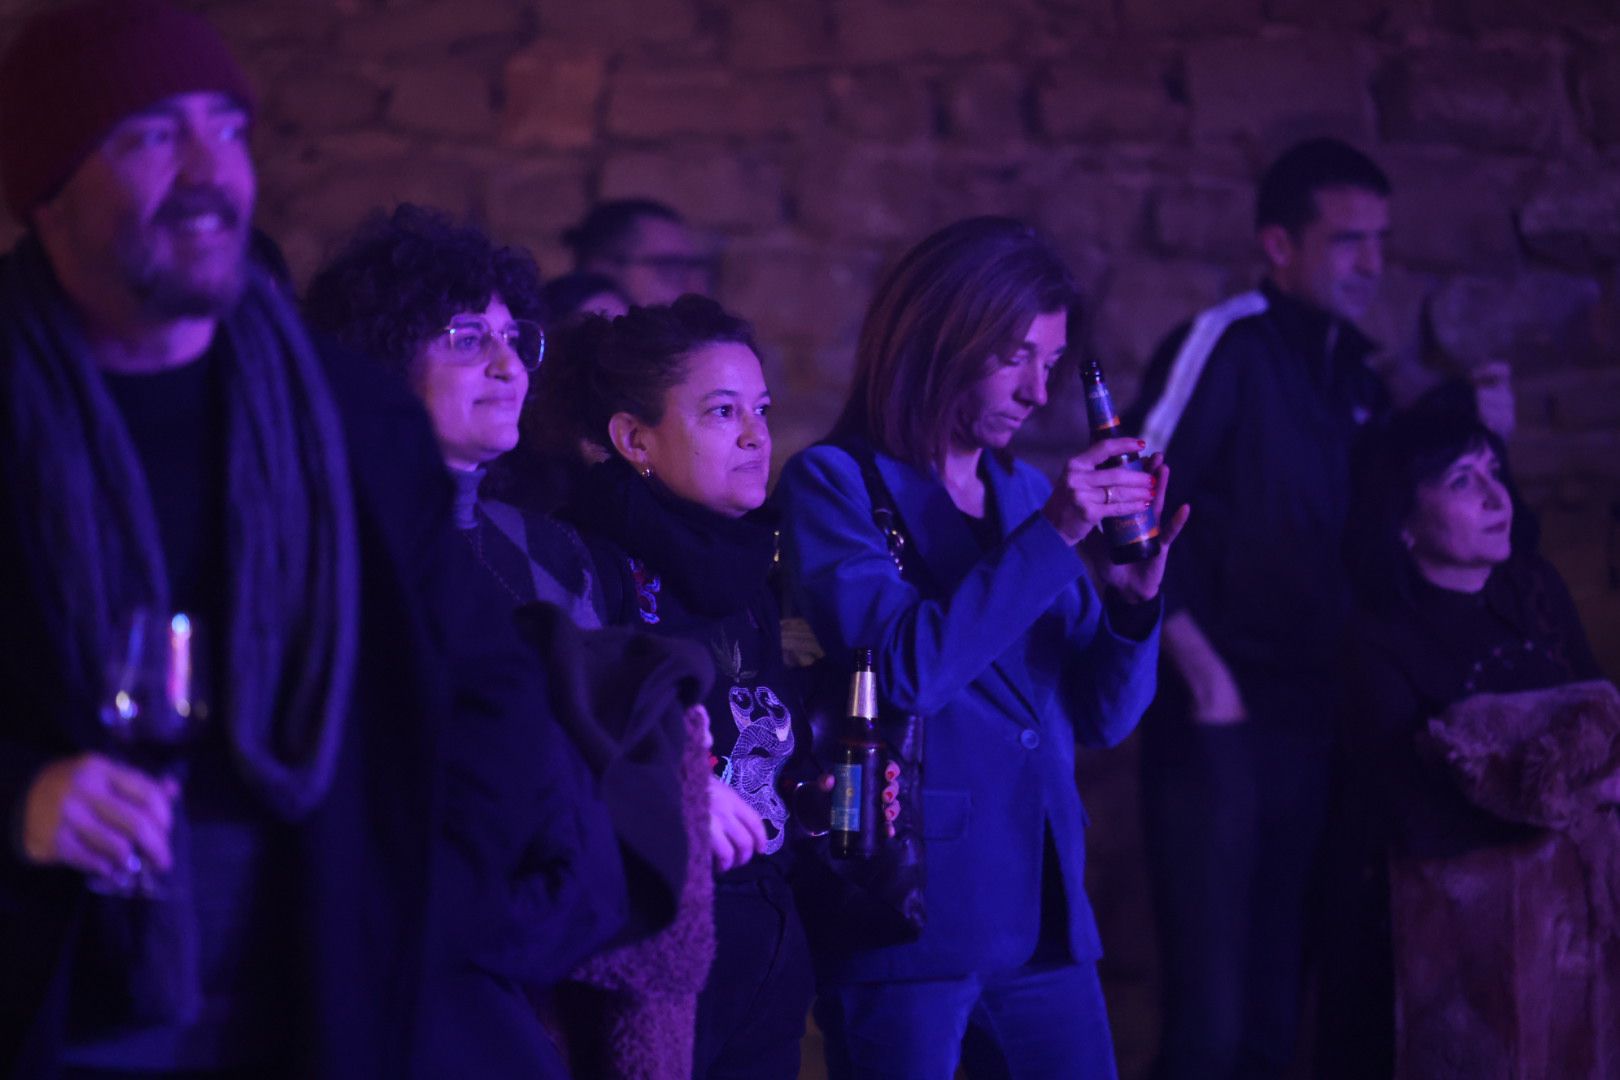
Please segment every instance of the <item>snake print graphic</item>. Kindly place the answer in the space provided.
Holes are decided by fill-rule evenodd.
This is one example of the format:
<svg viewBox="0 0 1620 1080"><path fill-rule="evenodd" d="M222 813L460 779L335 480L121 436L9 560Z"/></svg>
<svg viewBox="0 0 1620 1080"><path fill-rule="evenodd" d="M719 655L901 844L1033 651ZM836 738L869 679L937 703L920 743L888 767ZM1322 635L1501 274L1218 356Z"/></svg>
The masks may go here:
<svg viewBox="0 0 1620 1080"><path fill-rule="evenodd" d="M790 711L768 686L761 685L751 689L741 685L732 687L729 693L729 706L739 734L721 779L735 789L764 821L767 837L766 853L774 853L783 846L788 810L776 790L776 777L792 753L795 743Z"/></svg>

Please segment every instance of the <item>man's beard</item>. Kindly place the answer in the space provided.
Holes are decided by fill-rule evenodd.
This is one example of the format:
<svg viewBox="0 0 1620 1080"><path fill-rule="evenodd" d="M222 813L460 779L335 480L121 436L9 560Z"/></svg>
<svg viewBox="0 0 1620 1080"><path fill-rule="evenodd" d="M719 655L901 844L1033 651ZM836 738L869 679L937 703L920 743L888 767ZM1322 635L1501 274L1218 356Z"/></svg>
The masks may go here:
<svg viewBox="0 0 1620 1080"><path fill-rule="evenodd" d="M246 281L247 222L221 192L211 189L173 196L162 205L149 222L133 222L121 233L113 255L128 288L146 313L158 319L219 317L234 309ZM211 249L201 253L186 253L186 244L177 237L183 221L195 214L217 215L221 232ZM164 232L176 238L165 244Z"/></svg>

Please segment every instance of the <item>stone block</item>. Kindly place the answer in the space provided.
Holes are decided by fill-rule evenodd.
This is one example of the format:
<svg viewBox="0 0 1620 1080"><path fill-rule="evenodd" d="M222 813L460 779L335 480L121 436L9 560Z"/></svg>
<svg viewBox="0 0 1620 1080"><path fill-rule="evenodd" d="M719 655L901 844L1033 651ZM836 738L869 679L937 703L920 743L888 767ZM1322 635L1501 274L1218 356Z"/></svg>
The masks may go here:
<svg viewBox="0 0 1620 1080"><path fill-rule="evenodd" d="M1142 35L1194 35L1251 30L1260 26L1264 15L1264 0L1123 0L1121 21L1128 30Z"/></svg>
<svg viewBox="0 0 1620 1080"><path fill-rule="evenodd" d="M636 152L616 154L603 163L599 192L601 199L649 197L670 203L698 224L719 229L766 228L777 224L783 216L785 177L782 165L760 149L734 149L722 145L682 143L660 152Z"/></svg>
<svg viewBox="0 0 1620 1080"><path fill-rule="evenodd" d="M1224 261L1243 256L1254 247L1254 194L1252 186L1219 181L1209 182L1194 181L1169 184L1155 191L1151 202L1150 227L1155 246L1169 254L1202 256Z"/></svg>
<svg viewBox="0 0 1620 1080"><path fill-rule="evenodd" d="M1019 24L1010 4L984 3L977 0L836 0L834 10L837 29L838 55L847 63L861 65L920 59L952 60L1003 53L1016 39Z"/></svg>
<svg viewBox="0 0 1620 1080"><path fill-rule="evenodd" d="M586 165L569 159L516 164L496 170L487 178L484 200L485 214L491 231L506 243L521 235L532 245L538 237L551 247L557 243L561 233L581 219L588 208ZM562 266L554 260L548 267L554 271Z"/></svg>
<svg viewBox="0 0 1620 1080"><path fill-rule="evenodd" d="M277 44L293 44L305 46L312 42L325 43L345 13L344 5L321 0L283 0L277 3L227 3L210 5L203 13L236 50L256 51ZM245 64L251 57L240 56Z"/></svg>
<svg viewBox="0 0 1620 1080"><path fill-rule="evenodd" d="M877 259L867 252L831 249L779 240L734 244L725 252L720 289L730 307L752 321L762 339L779 343L796 342L803 345L807 357L828 346L855 339L878 272ZM842 390L847 383L848 370L795 371L790 377L796 389Z"/></svg>
<svg viewBox="0 0 1620 1080"><path fill-rule="evenodd" d="M928 150L909 151L857 144L834 144L811 149L799 173L796 200L800 220L817 234L869 243L895 242L908 244L920 238L929 228L941 222L933 206L934 156Z"/></svg>
<svg viewBox="0 0 1620 1080"><path fill-rule="evenodd" d="M833 28L829 13L822 5L801 0L752 0L730 8L726 53L733 67L745 70L788 70L826 64L836 59L833 47Z"/></svg>
<svg viewBox="0 0 1620 1080"><path fill-rule="evenodd" d="M1526 371L1584 363L1592 358L1601 288L1594 279L1552 271L1533 270L1506 277L1469 275L1454 278L1440 287L1429 308L1430 331L1443 354L1455 365L1465 369L1485 360L1507 360Z"/></svg>
<svg viewBox="0 0 1620 1080"><path fill-rule="evenodd" d="M1609 430L1562 431L1522 428L1515 434L1511 448L1515 475L1532 480L1551 480L1561 482L1577 479L1593 479L1609 482L1620 481L1620 431Z"/></svg>
<svg viewBox="0 0 1620 1080"><path fill-rule="evenodd" d="M1366 43L1330 33L1257 39L1222 39L1198 42L1187 49L1187 85L1191 103L1193 137L1204 142L1243 136L1275 149L1310 135L1333 134L1362 144L1370 141L1374 126L1369 86L1375 64L1373 52Z"/></svg>
<svg viewBox="0 0 1620 1080"><path fill-rule="evenodd" d="M943 220L990 214L1029 218L1039 210L1041 193L1047 185L1044 164L1039 155L1021 155L997 150L991 145L942 153L934 172L932 196L936 215Z"/></svg>
<svg viewBox="0 0 1620 1080"><path fill-rule="evenodd" d="M1519 212L1518 224L1525 243L1534 255L1566 267L1581 270L1610 265L1620 259L1620 162L1605 166L1554 166L1539 182Z"/></svg>
<svg viewBox="0 0 1620 1080"><path fill-rule="evenodd" d="M1519 242L1513 224L1513 212L1525 180L1525 167L1515 162L1490 160L1446 149L1396 148L1378 154L1392 182L1390 256L1410 265L1476 271L1512 267L1520 258Z"/></svg>
<svg viewBox="0 0 1620 1080"><path fill-rule="evenodd" d="M931 136L936 131L935 108L928 80L914 72L877 69L859 72L839 71L829 75L829 89L834 125L842 132L892 143Z"/></svg>
<svg viewBox="0 0 1620 1080"><path fill-rule="evenodd" d="M320 66L305 65L288 71L271 86L264 102L260 123L286 134L330 134L368 125L378 119L382 111L384 92L375 82L358 73Z"/></svg>
<svg viewBox="0 0 1620 1080"><path fill-rule="evenodd" d="M1181 80L1170 57L1161 55L1127 53L1108 57L1094 56L1053 69L1043 80L1036 95L1041 128L1052 139L1085 143L1121 140L1178 140L1187 127L1187 106L1171 91Z"/></svg>
<svg viewBox="0 0 1620 1080"><path fill-rule="evenodd" d="M690 0L593 0L588 4L575 0L532 0L538 12L540 33L543 37L608 50L619 50L642 45L689 42L700 36L698 5Z"/></svg>
<svg viewBox="0 0 1620 1080"><path fill-rule="evenodd" d="M1557 430L1620 429L1620 369L1610 367L1531 373L1514 379L1515 394L1520 424L1527 428L1544 428Z"/></svg>
<svg viewBox="0 0 1620 1080"><path fill-rule="evenodd" d="M1535 50L1441 48L1421 50L1395 59L1378 76L1375 87L1384 138L1390 141L1445 143L1482 151L1550 153L1563 147L1575 127L1562 69L1555 55Z"/></svg>
<svg viewBox="0 0 1620 1080"><path fill-rule="evenodd" d="M398 158L378 158L362 164L352 163L335 168L315 186L294 193L286 204L285 219L335 242L347 236L366 216L377 210L390 210L403 201L440 209L458 218L476 214L482 187L477 171L460 162L417 154Z"/></svg>
<svg viewBox="0 0 1620 1080"><path fill-rule="evenodd" d="M1147 191L1144 185L1123 180L1106 171L1087 165L1077 165L1059 173L1037 193L1035 216L1038 224L1069 250L1083 250L1091 247L1110 252L1123 252L1144 244L1147 206Z"/></svg>
<svg viewBox="0 0 1620 1080"><path fill-rule="evenodd" d="M1435 22L1449 29L1464 32L1488 32L1510 30L1557 31L1613 27L1615 10L1610 0L1553 0L1549 3L1530 0L1436 0L1431 16Z"/></svg>
<svg viewBox="0 0 1620 1080"><path fill-rule="evenodd" d="M947 82L944 94L950 133L953 137L981 144L995 144L1022 140L1027 133L1026 112L1027 83L1023 71L1011 65L993 64L972 69Z"/></svg>
<svg viewBox="0 0 1620 1080"><path fill-rule="evenodd" d="M509 41L514 49L533 30L529 6L524 0L470 0L458 3L446 3L441 0L420 0L414 3L377 8L373 7L345 18L338 28L338 50L343 55L356 58L380 58L400 55L447 56L456 47L476 40ZM278 4L253 4L248 6L274 8Z"/></svg>
<svg viewBox="0 0 1620 1080"><path fill-rule="evenodd" d="M1448 374L1435 370L1425 362L1424 322L1430 299L1441 281L1434 275L1397 266L1387 267L1372 307L1358 323L1378 347L1368 359L1368 365L1382 377L1398 405L1409 405Z"/></svg>
<svg viewBox="0 0 1620 1080"><path fill-rule="evenodd" d="M1265 6L1267 19L1316 27L1329 27L1341 29L1361 29L1378 27L1391 17L1393 9L1397 6L1395 0L1337 0L1333 3L1322 3L1317 0L1266 0Z"/></svg>
<svg viewBox="0 0 1620 1080"><path fill-rule="evenodd" d="M502 139L507 145L528 147L581 148L590 146L597 134L599 108L606 83L606 59L600 52L550 41L538 41L509 58L503 72L501 126Z"/></svg>
<svg viewBox="0 0 1620 1080"><path fill-rule="evenodd" d="M1138 383L1154 349L1173 329L1236 290L1230 272L1216 264L1194 261L1124 257L1110 267L1089 333L1111 381Z"/></svg>
<svg viewBox="0 0 1620 1080"><path fill-rule="evenodd" d="M659 138L681 135L728 135L744 137L803 134L825 125L827 108L822 79L805 75L758 76L741 79L722 69L700 68L622 70L611 82L606 123L611 134L637 138Z"/></svg>
<svg viewBox="0 0 1620 1080"><path fill-rule="evenodd" d="M1581 52L1577 69L1579 93L1585 126L1598 144L1607 147L1620 146L1620 43L1612 41L1605 47L1591 46Z"/></svg>
<svg viewBox="0 0 1620 1080"><path fill-rule="evenodd" d="M482 65L462 64L435 65L395 69L398 80L391 93L387 110L387 121L402 128L430 135L458 139L487 139L496 132L493 73Z"/></svg>

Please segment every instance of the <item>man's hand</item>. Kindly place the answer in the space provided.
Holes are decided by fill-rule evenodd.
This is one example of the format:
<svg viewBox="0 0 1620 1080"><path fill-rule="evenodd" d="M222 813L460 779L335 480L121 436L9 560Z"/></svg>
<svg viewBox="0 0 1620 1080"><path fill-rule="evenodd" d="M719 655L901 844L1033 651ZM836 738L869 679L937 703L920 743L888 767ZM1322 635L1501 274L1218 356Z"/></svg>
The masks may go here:
<svg viewBox="0 0 1620 1080"><path fill-rule="evenodd" d="M1503 360L1479 364L1470 370L1468 377L1474 388L1477 411L1481 421L1489 430L1504 440L1509 439L1516 427L1515 401L1511 380L1511 366Z"/></svg>
<svg viewBox="0 0 1620 1080"><path fill-rule="evenodd" d="M1190 614L1180 610L1165 620L1162 635L1163 647L1187 684L1192 698L1192 716L1195 722L1213 725L1239 724L1248 717L1241 693L1229 668L1212 646Z"/></svg>
<svg viewBox="0 0 1620 1080"><path fill-rule="evenodd" d="M720 873L743 865L766 848L767 838L763 821L755 810L747 804L737 792L719 778L711 775L710 788L709 830L716 868Z"/></svg>
<svg viewBox="0 0 1620 1080"><path fill-rule="evenodd" d="M25 795L23 830L24 855L40 865L64 865L98 877L127 881L144 864L162 872L170 869L172 860L169 841L174 805L180 792L177 780L157 780L136 769L94 753L56 761L42 768Z"/></svg>

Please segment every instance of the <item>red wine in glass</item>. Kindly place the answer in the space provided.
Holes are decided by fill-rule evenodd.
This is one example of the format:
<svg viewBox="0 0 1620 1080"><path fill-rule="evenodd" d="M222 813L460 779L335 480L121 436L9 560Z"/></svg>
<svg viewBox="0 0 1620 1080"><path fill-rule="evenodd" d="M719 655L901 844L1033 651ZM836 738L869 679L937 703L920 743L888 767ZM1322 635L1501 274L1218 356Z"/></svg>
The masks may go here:
<svg viewBox="0 0 1620 1080"><path fill-rule="evenodd" d="M202 692L200 628L191 616L181 611L164 618L145 606L130 611L111 659L107 689L99 715L112 744L112 756L156 778L179 778L208 712L206 693ZM155 869L134 858L127 879L93 878L91 888L103 893L157 897L163 895L162 877Z"/></svg>

